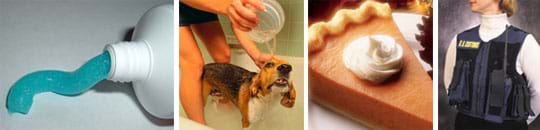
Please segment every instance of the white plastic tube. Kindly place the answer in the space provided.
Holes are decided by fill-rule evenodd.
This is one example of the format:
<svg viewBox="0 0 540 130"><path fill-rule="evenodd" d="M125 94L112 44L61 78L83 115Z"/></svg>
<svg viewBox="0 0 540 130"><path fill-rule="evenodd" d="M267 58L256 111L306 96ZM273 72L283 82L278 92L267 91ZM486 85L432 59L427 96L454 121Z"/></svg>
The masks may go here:
<svg viewBox="0 0 540 130"><path fill-rule="evenodd" d="M168 119L172 119L174 115L174 76L173 71L174 65L173 58L174 54L173 49L174 26L173 21L173 4L165 4L153 8L146 12L137 23L131 42L123 42L106 45L105 50L109 51L111 58L111 67L109 75L107 79L118 82L132 82L137 99L147 112L159 118Z"/></svg>

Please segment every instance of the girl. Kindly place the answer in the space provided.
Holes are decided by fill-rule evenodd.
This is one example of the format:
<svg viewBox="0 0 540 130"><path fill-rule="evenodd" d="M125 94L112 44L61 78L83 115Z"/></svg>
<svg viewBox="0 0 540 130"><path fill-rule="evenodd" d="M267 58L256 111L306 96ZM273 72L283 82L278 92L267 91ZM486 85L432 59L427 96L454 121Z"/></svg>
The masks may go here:
<svg viewBox="0 0 540 130"><path fill-rule="evenodd" d="M444 83L448 90L449 99L450 105L456 106L458 113L456 117L455 124L455 129L528 129L527 120L529 117L529 123L535 118L539 111L540 105L539 101L535 98L536 92L535 91L540 85L540 58L540 47L532 35L508 23L508 17L512 16L516 11L516 0L469 0L470 7L473 12L481 14L481 21L480 25L458 34L452 41L449 47L446 57Z"/></svg>

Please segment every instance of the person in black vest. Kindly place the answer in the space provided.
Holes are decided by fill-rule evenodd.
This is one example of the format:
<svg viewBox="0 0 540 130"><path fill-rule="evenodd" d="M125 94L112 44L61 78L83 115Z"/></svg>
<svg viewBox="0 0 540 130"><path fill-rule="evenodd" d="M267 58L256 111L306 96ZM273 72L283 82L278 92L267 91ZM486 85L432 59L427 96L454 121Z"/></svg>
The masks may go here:
<svg viewBox="0 0 540 130"><path fill-rule="evenodd" d="M536 99L536 88L540 87L540 47L534 37L530 34L514 26L510 25L507 18L513 15L516 9L516 0L469 0L470 6L473 12L481 14L481 23L477 26L458 34L452 41L448 49L446 57L444 83L448 90L449 103L458 110L455 122L455 129L528 129L527 123L535 119L538 114L540 106L540 99Z"/></svg>

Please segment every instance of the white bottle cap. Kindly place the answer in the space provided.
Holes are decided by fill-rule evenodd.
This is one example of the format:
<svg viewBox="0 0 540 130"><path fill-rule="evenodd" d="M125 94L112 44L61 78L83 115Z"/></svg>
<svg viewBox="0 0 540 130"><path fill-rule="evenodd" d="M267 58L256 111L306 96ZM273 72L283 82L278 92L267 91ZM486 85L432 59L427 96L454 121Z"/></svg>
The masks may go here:
<svg viewBox="0 0 540 130"><path fill-rule="evenodd" d="M111 57L111 66L109 74L107 79L117 82L128 82L146 79L150 75L152 67L152 57L151 46L145 42L137 41L135 42L121 42L113 44L108 44L105 48L106 51L108 51Z"/></svg>

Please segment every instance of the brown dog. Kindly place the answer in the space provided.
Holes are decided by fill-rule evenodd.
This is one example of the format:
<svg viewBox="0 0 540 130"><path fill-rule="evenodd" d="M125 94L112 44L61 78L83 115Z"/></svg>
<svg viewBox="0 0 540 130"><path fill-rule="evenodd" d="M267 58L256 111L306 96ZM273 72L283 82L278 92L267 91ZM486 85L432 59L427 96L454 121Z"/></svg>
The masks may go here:
<svg viewBox="0 0 540 130"><path fill-rule="evenodd" d="M261 118L264 111L281 98L281 104L286 107L289 108L293 107L296 97L296 93L292 81L289 80L289 74L292 70L291 64L290 66L287 61L274 58L269 62L265 63L264 66L259 73L251 72L238 66L230 64L214 63L205 65L202 78L203 99L206 103L207 96L214 95L221 96L233 102L240 110L242 117L242 128L248 128L251 123L255 122Z"/></svg>

